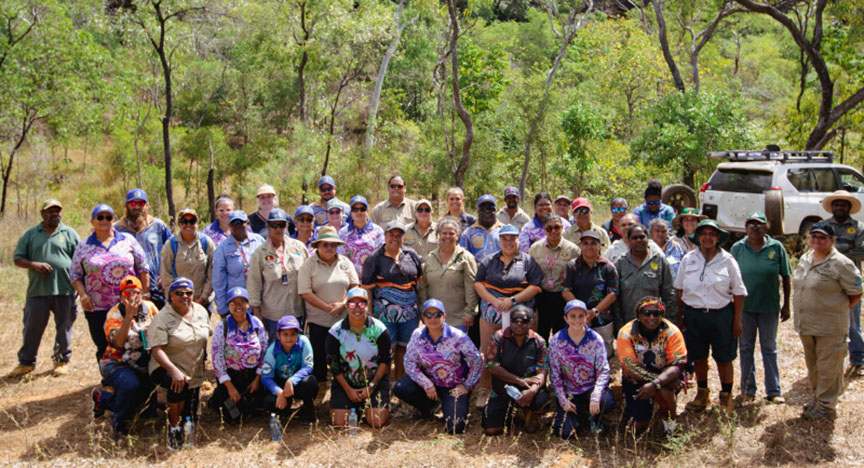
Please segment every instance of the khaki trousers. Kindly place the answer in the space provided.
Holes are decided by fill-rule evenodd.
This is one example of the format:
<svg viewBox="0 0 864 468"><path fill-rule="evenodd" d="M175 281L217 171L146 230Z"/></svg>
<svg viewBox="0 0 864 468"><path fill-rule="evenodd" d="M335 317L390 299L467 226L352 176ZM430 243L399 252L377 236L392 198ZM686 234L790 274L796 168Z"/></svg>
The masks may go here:
<svg viewBox="0 0 864 468"><path fill-rule="evenodd" d="M810 387L815 395L819 410L832 411L836 410L837 402L843 390L843 380L844 360L847 353L846 340L846 335L815 336L801 334L800 338L804 349Z"/></svg>

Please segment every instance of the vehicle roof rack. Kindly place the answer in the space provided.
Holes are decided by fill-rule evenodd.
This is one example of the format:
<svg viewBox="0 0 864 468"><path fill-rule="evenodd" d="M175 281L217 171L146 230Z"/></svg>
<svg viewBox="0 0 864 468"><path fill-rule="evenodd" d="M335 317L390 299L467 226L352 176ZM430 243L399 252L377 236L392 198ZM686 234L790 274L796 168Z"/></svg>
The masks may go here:
<svg viewBox="0 0 864 468"><path fill-rule="evenodd" d="M760 150L731 150L727 151L708 152L707 157L710 159L726 159L730 161L771 161L794 162L833 162L833 151L782 151Z"/></svg>

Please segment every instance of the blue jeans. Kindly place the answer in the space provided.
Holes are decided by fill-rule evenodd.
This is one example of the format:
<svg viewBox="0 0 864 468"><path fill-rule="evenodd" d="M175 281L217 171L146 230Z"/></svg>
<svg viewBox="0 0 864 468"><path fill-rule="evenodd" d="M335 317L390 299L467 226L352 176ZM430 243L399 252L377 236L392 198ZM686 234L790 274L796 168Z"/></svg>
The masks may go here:
<svg viewBox="0 0 864 468"><path fill-rule="evenodd" d="M450 388L436 386L436 392L441 405L444 416L444 424L446 432L453 434L459 434L464 431L467 421L470 393L461 396L457 398L450 394ZM426 394L425 390L407 375L399 380L393 387L394 395L416 408L425 414L431 411L433 402Z"/></svg>
<svg viewBox="0 0 864 468"><path fill-rule="evenodd" d="M575 435L580 426L580 420L583 424L588 421L589 417L593 420L598 423L603 414L612 410L615 406L615 400L611 390L607 387L602 394L600 402L600 413L596 416L590 416L589 406L590 404L591 390L581 394L568 395L569 401L575 405L577 409L577 413L565 412L559 404L556 396L556 407L555 416L553 422L553 432L563 438L567 439Z"/></svg>
<svg viewBox="0 0 864 468"><path fill-rule="evenodd" d="M419 317L414 318L404 322L384 322L391 339L392 346L401 346L406 347L414 330L418 327L419 321Z"/></svg>
<svg viewBox="0 0 864 468"><path fill-rule="evenodd" d="M757 390L755 366L754 361L754 352L756 340L758 334L764 368L765 390L767 396L777 396L781 395L779 372L777 358L776 339L779 320L779 315L775 313L766 313L758 314L744 311L742 315L742 323L743 333L739 340L739 344L741 375L741 392L748 395L755 395Z"/></svg>
<svg viewBox="0 0 864 468"><path fill-rule="evenodd" d="M127 425L138 408L142 406L153 389L149 376L137 372L129 367L119 367L104 380L105 384L114 387L114 393L102 391L100 402L102 408L112 411L113 415L112 426L114 430L125 433L128 429Z"/></svg>
<svg viewBox="0 0 864 468"><path fill-rule="evenodd" d="M278 320L275 321L264 318L263 317L262 322L267 332L268 340L268 345L275 341L278 322ZM301 317L296 317L298 321L301 328L301 333L303 333L305 322L305 316Z"/></svg>
<svg viewBox="0 0 864 468"><path fill-rule="evenodd" d="M859 302L850 309L850 322L848 347L850 359L850 364L859 366L864 365L864 338L862 335L860 320L861 312L861 303Z"/></svg>

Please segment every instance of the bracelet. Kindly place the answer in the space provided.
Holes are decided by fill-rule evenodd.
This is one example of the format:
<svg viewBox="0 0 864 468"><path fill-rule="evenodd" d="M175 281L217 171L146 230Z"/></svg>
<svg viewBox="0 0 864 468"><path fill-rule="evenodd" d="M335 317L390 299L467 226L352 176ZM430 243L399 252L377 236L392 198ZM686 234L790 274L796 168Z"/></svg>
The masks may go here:
<svg viewBox="0 0 864 468"><path fill-rule="evenodd" d="M651 382L654 386L656 388L654 389L659 391L662 385L661 384L659 380L660 379L656 379Z"/></svg>

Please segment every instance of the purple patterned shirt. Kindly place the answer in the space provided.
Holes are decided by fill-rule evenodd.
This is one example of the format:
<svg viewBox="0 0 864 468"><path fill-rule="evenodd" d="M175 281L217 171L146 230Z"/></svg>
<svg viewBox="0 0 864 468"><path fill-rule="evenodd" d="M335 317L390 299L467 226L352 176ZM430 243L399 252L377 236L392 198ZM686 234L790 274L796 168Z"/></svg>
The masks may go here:
<svg viewBox="0 0 864 468"><path fill-rule="evenodd" d="M218 220L207 225L202 231L205 234L214 241L216 247L218 246L223 240L227 238L230 234L223 231L219 226Z"/></svg>
<svg viewBox="0 0 864 468"><path fill-rule="evenodd" d="M519 235L519 250L523 252L528 253L532 244L538 240L546 238L546 233L542 222L535 215L532 219L532 221L524 225ZM571 225L567 220L562 218L562 232L567 230Z"/></svg>
<svg viewBox="0 0 864 468"><path fill-rule="evenodd" d="M109 310L120 301L120 284L123 278L128 275L134 275L140 277L142 273L149 273L147 258L142 248L133 236L115 231L114 238L107 248L92 234L83 242L78 245L73 256L70 277L71 281L83 281L88 295L92 299L95 310Z"/></svg>
<svg viewBox="0 0 864 468"><path fill-rule="evenodd" d="M437 387L452 388L462 384L467 390L471 390L478 382L481 376L483 360L481 355L468 336L460 330L449 326L445 322L442 335L437 342L433 342L425 326L415 329L407 346L404 362L405 372L416 383L426 389Z"/></svg>
<svg viewBox="0 0 864 468"><path fill-rule="evenodd" d="M246 332L241 329L230 314L216 326L213 334L211 348L214 371L220 384L230 380L227 370L239 370L256 368L261 375L261 366L267 347L267 336L266 331L261 321L247 312L247 319L250 325ZM224 330L227 322L227 332Z"/></svg>
<svg viewBox="0 0 864 468"><path fill-rule="evenodd" d="M601 335L586 326L586 334L577 346L568 335L568 328L564 328L551 338L549 346L549 359L551 370L551 382L559 403L562 407L569 401L568 396L584 393L591 390L591 402L599 402L603 393L610 380L610 370L605 345Z"/></svg>
<svg viewBox="0 0 864 468"><path fill-rule="evenodd" d="M362 274L362 268L365 261L376 249L384 244L384 233L382 228L369 221L362 229L358 229L352 224L345 225L339 230L338 235L346 244L339 247L338 253L348 257L354 265L359 278Z"/></svg>

